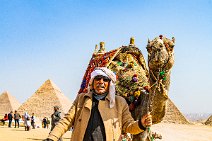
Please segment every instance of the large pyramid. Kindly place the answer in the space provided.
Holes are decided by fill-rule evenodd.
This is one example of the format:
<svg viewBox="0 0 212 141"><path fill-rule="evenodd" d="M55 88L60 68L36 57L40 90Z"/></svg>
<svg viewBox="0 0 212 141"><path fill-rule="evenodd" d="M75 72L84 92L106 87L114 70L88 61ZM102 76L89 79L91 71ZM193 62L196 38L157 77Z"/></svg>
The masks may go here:
<svg viewBox="0 0 212 141"><path fill-rule="evenodd" d="M205 123L207 125L208 125L212 126L212 114L207 120Z"/></svg>
<svg viewBox="0 0 212 141"><path fill-rule="evenodd" d="M164 117L162 122L174 123L185 124L189 124L188 120L184 117L184 116L175 105L170 99L168 99L167 104L167 109Z"/></svg>
<svg viewBox="0 0 212 141"><path fill-rule="evenodd" d="M35 113L36 116L41 118L46 117L50 117L53 112L53 107L57 105L58 106L60 107L60 110L62 114L63 115L68 112L69 109L71 105L71 102L61 91L51 80L47 80L28 100L19 107L18 111L22 114L25 112L27 112L31 115L33 113Z"/></svg>
<svg viewBox="0 0 212 141"><path fill-rule="evenodd" d="M3 115L10 112L11 111L17 110L21 104L17 101L17 99L9 94L10 93L6 91L4 92L0 95L0 115Z"/></svg>

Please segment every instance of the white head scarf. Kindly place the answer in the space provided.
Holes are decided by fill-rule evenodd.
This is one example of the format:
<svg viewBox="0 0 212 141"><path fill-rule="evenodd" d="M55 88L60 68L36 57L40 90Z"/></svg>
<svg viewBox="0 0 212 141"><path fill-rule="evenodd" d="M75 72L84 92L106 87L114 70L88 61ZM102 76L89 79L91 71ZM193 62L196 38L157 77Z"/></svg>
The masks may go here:
<svg viewBox="0 0 212 141"><path fill-rule="evenodd" d="M93 79L98 75L106 76L107 77L111 79L109 86L109 92L108 94L110 98L110 105L109 105L111 109L115 104L115 88L116 76L112 71L105 67L97 67L91 74L91 78L89 82L88 90L90 93L90 88L92 87Z"/></svg>
<svg viewBox="0 0 212 141"><path fill-rule="evenodd" d="M25 118L29 117L28 113L26 112L25 111L24 116Z"/></svg>

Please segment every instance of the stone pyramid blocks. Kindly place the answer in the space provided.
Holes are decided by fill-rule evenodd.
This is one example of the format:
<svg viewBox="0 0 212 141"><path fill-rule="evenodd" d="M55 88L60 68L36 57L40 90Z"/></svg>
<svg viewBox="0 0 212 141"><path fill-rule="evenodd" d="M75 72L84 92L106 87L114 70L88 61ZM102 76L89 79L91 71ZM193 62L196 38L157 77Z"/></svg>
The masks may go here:
<svg viewBox="0 0 212 141"><path fill-rule="evenodd" d="M164 117L162 122L174 123L183 124L189 124L189 123L188 121L180 111L170 99L168 99L167 104L167 109Z"/></svg>
<svg viewBox="0 0 212 141"><path fill-rule="evenodd" d="M42 117L40 118L46 117L50 117L53 112L53 107L55 106L59 106L62 114L63 115L68 111L71 105L71 102L61 91L51 80L47 80L30 98L19 107L18 111L22 114L24 114L24 112L28 112L31 116L32 113L35 113L36 117Z"/></svg>
<svg viewBox="0 0 212 141"><path fill-rule="evenodd" d="M17 110L21 104L20 104L16 98L9 94L10 93L6 91L4 92L0 95L0 102L1 100L0 105L0 115L8 114L11 110L12 111Z"/></svg>

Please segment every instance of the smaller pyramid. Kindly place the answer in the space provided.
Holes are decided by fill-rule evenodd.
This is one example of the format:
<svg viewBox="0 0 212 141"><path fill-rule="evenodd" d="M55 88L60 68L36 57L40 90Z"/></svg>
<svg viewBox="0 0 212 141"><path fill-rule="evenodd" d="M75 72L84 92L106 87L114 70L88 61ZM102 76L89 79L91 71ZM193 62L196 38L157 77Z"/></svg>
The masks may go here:
<svg viewBox="0 0 212 141"><path fill-rule="evenodd" d="M7 113L7 115L10 111L14 111L13 112L18 109L21 104L20 104L16 98L9 94L10 93L6 91L4 92L0 95L0 102L1 100L0 105L0 115L3 115Z"/></svg>
<svg viewBox="0 0 212 141"><path fill-rule="evenodd" d="M19 107L18 111L22 114L24 114L24 112L28 112L28 114L30 114L35 113L36 117L40 117L41 118L46 117L50 117L53 112L54 112L53 109L54 106L58 106L60 107L60 111L62 114L63 115L68 112L68 111L71 106L71 102L61 91L51 80L48 80L44 82L44 83L30 98Z"/></svg>
<svg viewBox="0 0 212 141"><path fill-rule="evenodd" d="M170 99L168 99L167 104L167 109L164 117L162 121L162 122L171 123L185 124L189 124L188 120L184 117L184 116L175 105Z"/></svg>
<svg viewBox="0 0 212 141"><path fill-rule="evenodd" d="M207 125L212 126L212 114L207 120L205 123L205 125Z"/></svg>

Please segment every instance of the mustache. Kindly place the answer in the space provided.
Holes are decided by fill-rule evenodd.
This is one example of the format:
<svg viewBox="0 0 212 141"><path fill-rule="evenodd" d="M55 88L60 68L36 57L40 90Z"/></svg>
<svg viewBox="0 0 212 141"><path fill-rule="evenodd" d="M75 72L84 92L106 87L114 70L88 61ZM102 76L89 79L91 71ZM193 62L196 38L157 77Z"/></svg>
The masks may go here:
<svg viewBox="0 0 212 141"><path fill-rule="evenodd" d="M95 87L100 88L105 88L105 85L103 84L97 84L97 86Z"/></svg>

